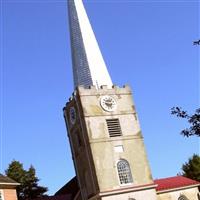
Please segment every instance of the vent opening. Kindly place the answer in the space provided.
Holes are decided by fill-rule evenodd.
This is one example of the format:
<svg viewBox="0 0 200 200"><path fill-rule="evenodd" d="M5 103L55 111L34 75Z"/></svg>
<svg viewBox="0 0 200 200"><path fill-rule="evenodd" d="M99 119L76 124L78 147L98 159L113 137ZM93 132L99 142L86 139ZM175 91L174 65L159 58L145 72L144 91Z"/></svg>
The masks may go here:
<svg viewBox="0 0 200 200"><path fill-rule="evenodd" d="M107 126L110 138L111 137L115 137L122 136L122 133L120 124L119 119L106 119Z"/></svg>

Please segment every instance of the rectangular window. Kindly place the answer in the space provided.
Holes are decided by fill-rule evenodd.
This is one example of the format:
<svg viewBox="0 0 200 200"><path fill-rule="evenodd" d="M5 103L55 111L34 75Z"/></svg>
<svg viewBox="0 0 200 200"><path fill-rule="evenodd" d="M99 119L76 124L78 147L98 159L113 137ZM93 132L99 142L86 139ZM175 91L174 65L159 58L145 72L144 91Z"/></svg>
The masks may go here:
<svg viewBox="0 0 200 200"><path fill-rule="evenodd" d="M111 137L117 137L122 135L121 127L120 124L119 119L106 119L107 126L110 138Z"/></svg>
<svg viewBox="0 0 200 200"><path fill-rule="evenodd" d="M114 149L115 152L119 153L124 152L123 146L121 145L117 146L115 146Z"/></svg>

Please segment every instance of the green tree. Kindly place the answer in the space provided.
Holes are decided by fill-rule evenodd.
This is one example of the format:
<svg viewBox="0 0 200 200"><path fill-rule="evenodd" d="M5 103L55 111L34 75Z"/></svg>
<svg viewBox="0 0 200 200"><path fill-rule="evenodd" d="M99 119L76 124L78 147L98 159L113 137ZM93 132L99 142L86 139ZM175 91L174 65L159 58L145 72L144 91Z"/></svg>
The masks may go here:
<svg viewBox="0 0 200 200"><path fill-rule="evenodd" d="M43 196L47 196L43 193L47 192L48 189L46 187L40 186L38 184L39 180L36 176L35 168L31 165L28 170L26 170L23 168L23 164L18 161L13 160L9 165L8 168L5 172L7 176L20 183L20 184L17 188L17 195L19 200L25 200L37 198Z"/></svg>
<svg viewBox="0 0 200 200"><path fill-rule="evenodd" d="M186 177L190 178L194 180L196 180L200 182L200 156L196 154L195 154L190 158L189 159L187 163L186 161L186 163L182 165L182 171L183 171L182 175Z"/></svg>
<svg viewBox="0 0 200 200"><path fill-rule="evenodd" d="M178 107L173 107L171 110L171 114L178 116L176 117L187 119L188 123L189 123L190 127L185 129L181 131L181 134L187 137L192 136L196 136L200 137L200 108L196 109L195 113L191 115L188 114L187 111L182 110L182 108Z"/></svg>

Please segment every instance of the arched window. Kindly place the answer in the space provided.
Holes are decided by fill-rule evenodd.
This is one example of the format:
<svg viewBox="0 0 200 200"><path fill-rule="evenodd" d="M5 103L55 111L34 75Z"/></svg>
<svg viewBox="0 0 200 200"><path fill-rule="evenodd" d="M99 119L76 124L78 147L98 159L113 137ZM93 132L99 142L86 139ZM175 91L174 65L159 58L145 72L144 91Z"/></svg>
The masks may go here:
<svg viewBox="0 0 200 200"><path fill-rule="evenodd" d="M129 163L125 160L124 159L120 160L117 164L117 168L120 182L120 184L125 184L132 183L133 181L130 168Z"/></svg>
<svg viewBox="0 0 200 200"><path fill-rule="evenodd" d="M184 195L179 195L181 196L177 199L180 200L188 200L188 198Z"/></svg>

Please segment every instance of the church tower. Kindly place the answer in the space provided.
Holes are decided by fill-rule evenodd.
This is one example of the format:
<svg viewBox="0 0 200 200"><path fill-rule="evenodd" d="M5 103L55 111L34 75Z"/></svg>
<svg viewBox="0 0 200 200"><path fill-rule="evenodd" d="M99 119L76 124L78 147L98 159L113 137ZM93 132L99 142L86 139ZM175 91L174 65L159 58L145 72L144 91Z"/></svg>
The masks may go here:
<svg viewBox="0 0 200 200"><path fill-rule="evenodd" d="M152 179L151 173L144 146L143 139L135 107L132 97L132 93L129 86L125 86L121 88L113 85L102 56L86 13L83 4L82 0L68 0L68 7L70 31L74 84L75 90L64 108L64 115L69 137L74 165L80 189L81 195L80 199L85 200L146 200L156 200L155 184Z"/></svg>

